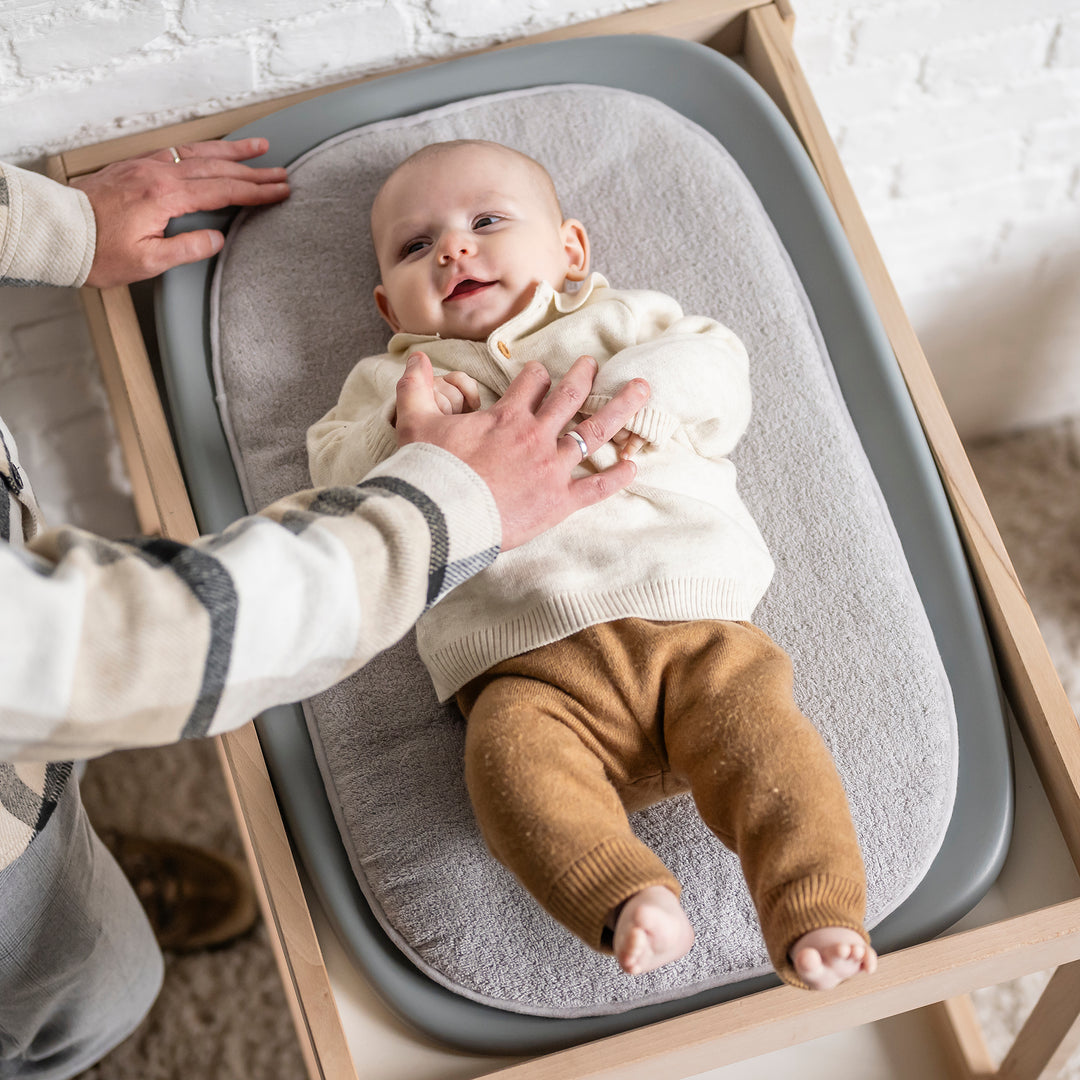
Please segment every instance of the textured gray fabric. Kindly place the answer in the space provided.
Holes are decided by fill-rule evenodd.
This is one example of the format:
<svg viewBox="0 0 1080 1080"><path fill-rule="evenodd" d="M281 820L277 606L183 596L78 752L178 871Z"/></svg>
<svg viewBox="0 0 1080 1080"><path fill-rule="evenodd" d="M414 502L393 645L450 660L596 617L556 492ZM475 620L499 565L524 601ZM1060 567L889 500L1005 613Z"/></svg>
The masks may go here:
<svg viewBox="0 0 1080 1080"><path fill-rule="evenodd" d="M793 655L798 702L824 733L847 787L867 866L871 926L909 895L938 851L954 798L957 754L951 695L923 610L878 490L837 390L801 287L763 209L733 161L712 137L653 99L598 87L554 87L482 98L345 134L312 151L291 168L292 197L283 205L246 214L233 229L215 281L215 358L223 411L251 507L307 483L304 430L333 404L346 374L360 357L383 350L389 335L370 298L377 274L366 218L373 193L394 164L425 143L452 138L488 137L537 156L553 174L566 213L587 223L593 244L593 266L618 287L659 289L677 297L686 311L716 317L739 333L749 350L756 412L735 457L743 495L770 545L778 573L755 619ZM737 861L701 824L688 796L635 814L634 827L680 878L698 942L683 960L642 978L624 977L611 958L594 954L554 923L483 850L462 780L463 722L452 708L440 709L410 639L344 684L309 703L312 734L353 867L381 922L422 970L464 995L517 1011L564 1016L614 1012L767 971L766 955Z"/></svg>

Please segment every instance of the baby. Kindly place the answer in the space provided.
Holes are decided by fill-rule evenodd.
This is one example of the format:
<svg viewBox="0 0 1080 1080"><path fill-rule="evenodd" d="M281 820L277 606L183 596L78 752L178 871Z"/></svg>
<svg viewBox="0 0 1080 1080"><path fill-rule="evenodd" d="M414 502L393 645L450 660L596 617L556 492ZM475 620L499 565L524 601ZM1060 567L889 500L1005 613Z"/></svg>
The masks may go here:
<svg viewBox="0 0 1080 1080"><path fill-rule="evenodd" d="M495 402L528 361L540 360L555 380L584 352L600 369L582 415L594 413L632 376L647 378L653 395L617 439L578 466L593 470L634 453L638 476L629 488L499 558L493 566L452 591L419 621L416 641L442 701L454 695L467 718L466 780L487 846L552 915L594 948L613 953L626 973L646 972L685 955L695 939L674 875L630 830L626 814L675 793L691 791L705 823L739 856L775 969L790 984L824 990L877 965L864 928L865 875L842 784L823 741L793 701L791 661L750 619L774 569L759 531L736 493L730 454L748 423L750 402L747 353L734 333L706 317L684 316L676 301L656 292L615 290L589 268L589 239L581 221L564 219L551 177L530 157L494 143L463 141L431 145L404 161L385 182L372 205L371 230L381 275L374 301L394 333L385 354L362 360L348 376L337 405L308 432L311 473L316 485L353 483L395 449L395 388L408 358L422 349L434 365L436 399L444 413L475 409Z"/></svg>

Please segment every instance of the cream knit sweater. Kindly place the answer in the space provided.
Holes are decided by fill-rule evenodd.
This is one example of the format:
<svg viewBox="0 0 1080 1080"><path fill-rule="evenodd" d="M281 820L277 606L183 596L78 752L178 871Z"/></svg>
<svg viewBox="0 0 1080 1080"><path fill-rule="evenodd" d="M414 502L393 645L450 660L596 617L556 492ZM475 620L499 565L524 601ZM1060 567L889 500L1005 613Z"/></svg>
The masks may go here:
<svg viewBox="0 0 1080 1080"><path fill-rule="evenodd" d="M747 352L732 331L705 317L685 316L675 300L656 292L614 290L596 273L575 293L558 293L543 283L527 308L479 342L396 333L386 353L362 360L347 377L337 405L308 431L311 474L316 485L353 483L394 450L393 416L395 388L409 354L420 349L430 356L437 375L460 369L478 380L484 405L497 399L528 360L539 360L557 380L582 353L593 356L601 369L583 411L593 413L633 376L645 377L653 388L650 401L627 426L648 440L637 456L638 478L623 492L578 514L500 559L440 601L417 624L418 647L441 700L502 659L565 637L588 626L630 616L659 620L748 619L770 583L773 565L761 535L736 492L735 468L727 458L748 424L750 401ZM616 459L609 444L579 468L601 469Z"/></svg>

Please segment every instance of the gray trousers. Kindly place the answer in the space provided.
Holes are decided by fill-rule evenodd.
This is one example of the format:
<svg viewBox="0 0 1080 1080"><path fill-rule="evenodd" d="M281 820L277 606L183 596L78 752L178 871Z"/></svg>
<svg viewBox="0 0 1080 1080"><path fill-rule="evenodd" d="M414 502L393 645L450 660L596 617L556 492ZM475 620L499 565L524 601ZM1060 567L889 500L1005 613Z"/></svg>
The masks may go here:
<svg viewBox="0 0 1080 1080"><path fill-rule="evenodd" d="M73 776L44 830L14 863L0 872L0 1080L67 1080L92 1065L133 1031L148 1011L161 986L164 963L148 922L130 885L89 824L79 796L77 778Z"/></svg>

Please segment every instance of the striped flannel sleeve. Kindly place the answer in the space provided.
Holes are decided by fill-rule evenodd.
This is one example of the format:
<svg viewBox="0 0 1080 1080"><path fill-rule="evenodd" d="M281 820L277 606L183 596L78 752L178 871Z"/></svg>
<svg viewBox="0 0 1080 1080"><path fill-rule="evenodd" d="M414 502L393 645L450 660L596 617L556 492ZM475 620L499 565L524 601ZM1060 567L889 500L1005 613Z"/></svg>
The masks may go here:
<svg viewBox="0 0 1080 1080"><path fill-rule="evenodd" d="M72 528L52 529L21 549L0 544L0 637L5 673L0 682L0 760L35 762L91 757L118 748L160 744L230 730L269 706L308 697L345 677L403 636L422 613L454 586L489 565L497 555L501 529L498 511L486 485L469 467L438 447L415 443L403 448L356 485L298 493L191 545L160 539L115 543Z"/></svg>
<svg viewBox="0 0 1080 1080"><path fill-rule="evenodd" d="M89 200L83 191L62 185L42 175L0 163L0 286L26 286L41 285L78 286L84 283L92 265L96 242L96 222Z"/></svg>

